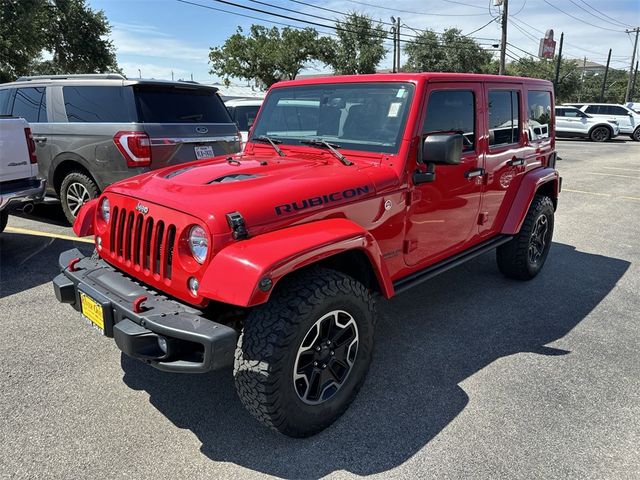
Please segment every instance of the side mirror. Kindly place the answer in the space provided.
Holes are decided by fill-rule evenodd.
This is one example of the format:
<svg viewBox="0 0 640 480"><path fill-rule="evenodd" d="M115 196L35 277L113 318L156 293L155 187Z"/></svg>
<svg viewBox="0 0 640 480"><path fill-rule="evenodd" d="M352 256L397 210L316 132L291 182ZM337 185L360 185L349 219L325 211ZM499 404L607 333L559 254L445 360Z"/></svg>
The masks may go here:
<svg viewBox="0 0 640 480"><path fill-rule="evenodd" d="M423 141L422 148L422 154L421 163L428 164L459 164L461 160L463 145L463 135L458 133L439 133L426 136Z"/></svg>

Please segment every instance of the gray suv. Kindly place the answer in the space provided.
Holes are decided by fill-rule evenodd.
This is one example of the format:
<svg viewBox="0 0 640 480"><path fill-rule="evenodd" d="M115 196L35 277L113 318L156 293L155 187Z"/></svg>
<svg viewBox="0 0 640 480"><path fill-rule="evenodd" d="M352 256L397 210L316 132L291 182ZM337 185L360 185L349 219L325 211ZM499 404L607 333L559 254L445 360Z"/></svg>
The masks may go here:
<svg viewBox="0 0 640 480"><path fill-rule="evenodd" d="M191 82L174 82L142 79L130 80L118 74L21 77L15 82L0 85L0 115L11 115L24 118L30 123L36 145L40 175L47 180L47 195L60 198L66 218L72 223L82 203L97 196L109 184L149 170L209 157L233 153L240 150L239 134L215 88Z"/></svg>

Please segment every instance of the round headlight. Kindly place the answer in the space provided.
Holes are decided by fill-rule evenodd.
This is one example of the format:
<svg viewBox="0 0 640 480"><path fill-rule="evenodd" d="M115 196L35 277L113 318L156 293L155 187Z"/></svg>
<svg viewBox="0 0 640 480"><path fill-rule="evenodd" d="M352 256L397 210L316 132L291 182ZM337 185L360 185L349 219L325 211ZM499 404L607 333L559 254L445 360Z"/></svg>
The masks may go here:
<svg viewBox="0 0 640 480"><path fill-rule="evenodd" d="M102 218L105 222L109 222L110 218L110 204L108 198L104 197L106 198L103 198L100 204L100 211Z"/></svg>
<svg viewBox="0 0 640 480"><path fill-rule="evenodd" d="M196 225L190 229L188 241L191 252L194 258L198 263L202 264L205 260L207 256L208 248L208 240L207 235L205 231L202 227Z"/></svg>

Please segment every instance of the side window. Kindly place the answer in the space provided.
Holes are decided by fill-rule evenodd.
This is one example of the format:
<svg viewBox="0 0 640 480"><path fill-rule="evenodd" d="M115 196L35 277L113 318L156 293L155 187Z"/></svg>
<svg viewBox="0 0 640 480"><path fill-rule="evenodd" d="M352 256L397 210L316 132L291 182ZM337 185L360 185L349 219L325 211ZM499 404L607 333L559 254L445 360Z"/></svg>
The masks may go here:
<svg viewBox="0 0 640 480"><path fill-rule="evenodd" d="M624 116L628 115L629 112L624 108L619 106L609 106L609 110L610 110L609 114L614 115L620 115Z"/></svg>
<svg viewBox="0 0 640 480"><path fill-rule="evenodd" d="M462 133L464 137L463 151L473 151L475 147L475 141L476 137L475 128L475 97L473 91L465 90L440 90L431 92L429 97L422 132L425 134L441 131Z"/></svg>
<svg viewBox="0 0 640 480"><path fill-rule="evenodd" d="M556 117L560 117L571 116L571 111L568 111L564 109L556 109L555 113L556 115Z"/></svg>
<svg viewBox="0 0 640 480"><path fill-rule="evenodd" d="M99 122L122 123L135 121L131 113L124 94L125 89L121 87L99 86L64 86L63 91L64 101L68 122Z"/></svg>
<svg viewBox="0 0 640 480"><path fill-rule="evenodd" d="M527 127L530 141L540 140L545 138L549 138L550 133L551 115L552 108L551 101L551 93L547 91L530 91L527 93L528 107L528 120Z"/></svg>
<svg viewBox="0 0 640 480"><path fill-rule="evenodd" d="M45 95L45 87L28 87L26 88L17 88L13 108L12 115L16 117L23 117L28 123L47 122L47 117Z"/></svg>
<svg viewBox="0 0 640 480"><path fill-rule="evenodd" d="M600 106L596 105L591 105L586 108L585 112L589 114L597 114L601 113L600 111ZM602 113L606 113L604 112L603 112Z"/></svg>
<svg viewBox="0 0 640 480"><path fill-rule="evenodd" d="M254 122L260 107L258 106L240 106L236 108L236 121L240 131L248 131L252 126Z"/></svg>
<svg viewBox="0 0 640 480"><path fill-rule="evenodd" d="M13 95L14 89L5 88L0 90L0 115L11 115L11 109L13 101Z"/></svg>
<svg viewBox="0 0 640 480"><path fill-rule="evenodd" d="M499 146L519 143L519 92L515 91L495 90L489 92L489 146Z"/></svg>

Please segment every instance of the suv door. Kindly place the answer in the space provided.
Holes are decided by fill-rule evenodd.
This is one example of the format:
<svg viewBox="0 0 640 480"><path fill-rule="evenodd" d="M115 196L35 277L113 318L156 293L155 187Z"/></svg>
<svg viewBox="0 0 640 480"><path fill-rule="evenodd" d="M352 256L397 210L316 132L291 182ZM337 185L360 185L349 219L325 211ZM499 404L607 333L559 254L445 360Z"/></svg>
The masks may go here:
<svg viewBox="0 0 640 480"><path fill-rule="evenodd" d="M481 115L482 90L479 84L469 83L458 83L449 85L429 84L427 91L427 99L422 128L422 136L439 131L461 131L466 139L460 165L436 165L434 182L414 185L408 213L405 253L405 262L409 265L437 261L466 248L478 234L477 223L482 185L482 133L484 126Z"/></svg>

